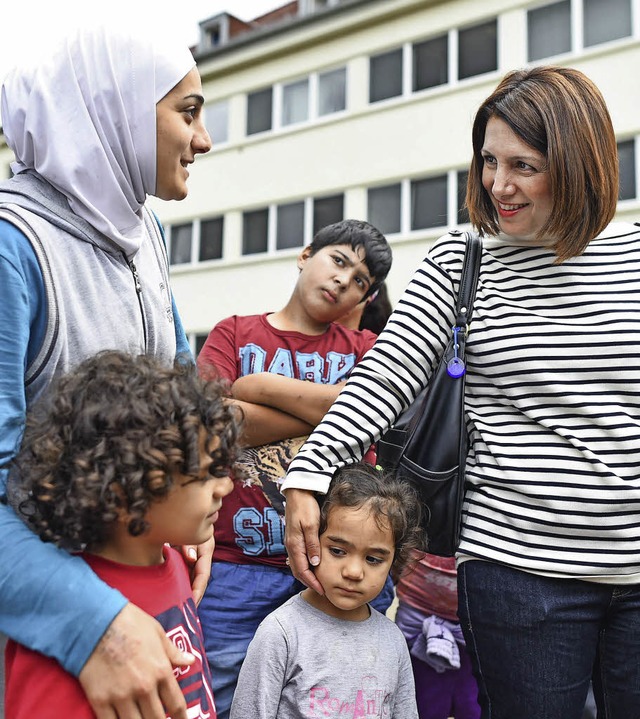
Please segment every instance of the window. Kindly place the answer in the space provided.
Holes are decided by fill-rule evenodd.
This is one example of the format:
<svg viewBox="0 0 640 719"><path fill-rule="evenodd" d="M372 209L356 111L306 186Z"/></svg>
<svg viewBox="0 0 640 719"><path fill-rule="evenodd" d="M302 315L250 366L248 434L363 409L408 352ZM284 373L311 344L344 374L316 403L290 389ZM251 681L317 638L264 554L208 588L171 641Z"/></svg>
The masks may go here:
<svg viewBox="0 0 640 719"><path fill-rule="evenodd" d="M528 60L533 61L571 51L571 4L570 0L563 1L548 5L528 11L527 17L528 23Z"/></svg>
<svg viewBox="0 0 640 719"><path fill-rule="evenodd" d="M172 226L170 238L170 264L174 265L187 263L191 263L192 229L192 223L187 224Z"/></svg>
<svg viewBox="0 0 640 719"><path fill-rule="evenodd" d="M221 102L209 103L204 106L204 120L206 128L211 138L213 146L228 142L228 101L219 101Z"/></svg>
<svg viewBox="0 0 640 719"><path fill-rule="evenodd" d="M337 5L341 0L311 0L314 7L313 8L315 11L325 9Z"/></svg>
<svg viewBox="0 0 640 719"><path fill-rule="evenodd" d="M497 20L493 19L480 25L460 30L458 34L458 78L462 79L497 70Z"/></svg>
<svg viewBox="0 0 640 719"><path fill-rule="evenodd" d="M444 35L439 37L419 43L413 45L413 92L448 83L448 36Z"/></svg>
<svg viewBox="0 0 640 719"><path fill-rule="evenodd" d="M272 98L273 94L271 87L248 95L247 115L247 135L270 130L272 126Z"/></svg>
<svg viewBox="0 0 640 719"><path fill-rule="evenodd" d="M459 226L470 223L468 213L464 207L468 174L468 170L451 170L438 176L416 178L406 178L395 184L368 189L368 220L384 234L418 232L438 228Z"/></svg>
<svg viewBox="0 0 640 719"><path fill-rule="evenodd" d="M305 203L303 201L288 204L278 205L277 213L276 249L284 249L298 247L302 247L304 243L304 217Z"/></svg>
<svg viewBox="0 0 640 719"><path fill-rule="evenodd" d="M616 39L630 36L632 32L631 21L631 0L584 0L583 12L584 28L584 46L588 47Z"/></svg>
<svg viewBox="0 0 640 719"><path fill-rule="evenodd" d="M372 103L402 94L402 48L379 55L370 58L369 102Z"/></svg>
<svg viewBox="0 0 640 719"><path fill-rule="evenodd" d="M281 84L251 93L247 97L247 125L246 134L250 135L311 120L346 109L346 92L347 70L345 66L324 72L315 73L291 83ZM276 112L274 114L274 97L277 98Z"/></svg>
<svg viewBox="0 0 640 719"><path fill-rule="evenodd" d="M211 218L213 219L202 220L200 226L200 238L199 261L205 261L215 259L221 259L223 256L223 217Z"/></svg>
<svg viewBox="0 0 640 719"><path fill-rule="evenodd" d="M343 219L344 194L333 195L317 198L305 198L289 203L285 203L243 213L243 236L242 255L301 248L311 243L313 236L321 227Z"/></svg>
<svg viewBox="0 0 640 719"><path fill-rule="evenodd" d="M620 183L618 199L620 200L635 199L637 195L636 180L635 151L635 141L632 139L627 141L619 142L617 146L618 150L620 175Z"/></svg>
<svg viewBox="0 0 640 719"><path fill-rule="evenodd" d="M200 23L200 35L199 50L206 50L218 47L228 42L230 31L229 20L230 16L222 13Z"/></svg>
<svg viewBox="0 0 640 719"><path fill-rule="evenodd" d="M284 126L305 121L309 115L309 83L308 78L303 80L283 86L282 95L282 125Z"/></svg>
<svg viewBox="0 0 640 719"><path fill-rule="evenodd" d="M401 228L401 186L399 182L396 184L368 189L368 221L384 234L390 234L399 232Z"/></svg>
<svg viewBox="0 0 640 719"><path fill-rule="evenodd" d="M245 255L266 252L268 248L268 217L269 213L268 208L258 210L245 212L243 214L243 229L242 254Z"/></svg>
<svg viewBox="0 0 640 719"><path fill-rule="evenodd" d="M447 174L435 177L411 181L411 230L443 226L447 225Z"/></svg>
<svg viewBox="0 0 640 719"><path fill-rule="evenodd" d="M207 29L206 33L208 41L209 47L216 47L220 44L221 40L221 29L219 25L215 25Z"/></svg>
<svg viewBox="0 0 640 719"><path fill-rule="evenodd" d="M195 334L194 339L194 356L197 358L208 337L208 333L198 333L200 334Z"/></svg>
<svg viewBox="0 0 640 719"><path fill-rule="evenodd" d="M457 174L457 225L468 224L470 221L468 210L465 206L467 185L468 181L468 171L459 171Z"/></svg>
<svg viewBox="0 0 640 719"><path fill-rule="evenodd" d="M346 68L343 68L320 74L318 80L318 115L321 116L345 110L346 106Z"/></svg>
<svg viewBox="0 0 640 719"><path fill-rule="evenodd" d="M322 198L315 199L313 205L313 234L314 236L321 228L344 219L344 195L341 194Z"/></svg>

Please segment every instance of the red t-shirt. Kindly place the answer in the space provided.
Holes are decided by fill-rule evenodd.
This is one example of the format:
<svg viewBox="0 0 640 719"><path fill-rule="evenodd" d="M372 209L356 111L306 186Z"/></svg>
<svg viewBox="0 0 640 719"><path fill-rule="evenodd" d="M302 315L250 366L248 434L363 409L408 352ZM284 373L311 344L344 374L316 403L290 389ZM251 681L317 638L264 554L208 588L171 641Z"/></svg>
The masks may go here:
<svg viewBox="0 0 640 719"><path fill-rule="evenodd" d="M458 623L457 609L458 603L456 561L453 557L440 557L426 553L416 564L411 564L401 576L396 587L397 596L402 601L427 615L432 614ZM416 552L414 559L419 556Z"/></svg>
<svg viewBox="0 0 640 719"><path fill-rule="evenodd" d="M80 555L106 583L117 589L133 603L158 620L173 643L196 657L194 665L173 670L187 702L189 716L216 719L216 713L211 686L211 675L205 652L201 628L192 594L188 573L183 559L177 551L164 547L164 564L145 567L120 564L94 555L86 554ZM9 640L5 652L5 713L13 719L96 719L78 679L65 671L57 661Z"/></svg>
<svg viewBox="0 0 640 719"><path fill-rule="evenodd" d="M247 316L232 316L218 323L211 331L198 357L197 363L201 375L207 378L217 376L232 382L248 374L267 372L318 383L335 384L343 382L375 341L377 336L369 331L350 330L334 322L322 335L308 335L298 332L277 330L268 323L267 314ZM224 500L215 528L216 546L214 560L245 564L253 563L284 567L286 557L284 545L283 500L279 488L287 468L306 437L301 437L246 450L239 462L246 476Z"/></svg>

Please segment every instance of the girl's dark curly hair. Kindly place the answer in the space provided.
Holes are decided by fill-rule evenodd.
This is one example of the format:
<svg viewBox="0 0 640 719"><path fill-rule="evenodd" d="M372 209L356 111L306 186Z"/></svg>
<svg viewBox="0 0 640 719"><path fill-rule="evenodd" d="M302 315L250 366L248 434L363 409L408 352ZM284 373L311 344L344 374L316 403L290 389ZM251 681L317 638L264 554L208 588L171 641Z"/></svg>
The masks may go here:
<svg viewBox="0 0 640 719"><path fill-rule="evenodd" d="M407 565L414 550L424 550L425 538L421 523L422 510L420 501L416 492L410 484L402 481L365 462L360 462L341 468L333 478L328 492L321 504L319 533L326 531L330 510L339 507L345 507L357 509L365 506L369 507L372 515L380 528L390 526L393 536L395 552L391 569L396 575Z"/></svg>
<svg viewBox="0 0 640 719"><path fill-rule="evenodd" d="M108 350L88 359L56 382L28 416L25 432L10 483L10 501L43 540L53 542L68 549L99 548L109 538L111 528L122 510L131 515L127 530L134 536L142 535L148 527L144 517L151 503L166 496L172 487L174 472L198 478L200 472L200 432L204 430L213 461L208 472L215 477L225 477L236 459L240 418L236 409L222 401L224 394L217 383L201 381L193 364L176 363L174 367L166 367L150 356L134 356Z"/></svg>

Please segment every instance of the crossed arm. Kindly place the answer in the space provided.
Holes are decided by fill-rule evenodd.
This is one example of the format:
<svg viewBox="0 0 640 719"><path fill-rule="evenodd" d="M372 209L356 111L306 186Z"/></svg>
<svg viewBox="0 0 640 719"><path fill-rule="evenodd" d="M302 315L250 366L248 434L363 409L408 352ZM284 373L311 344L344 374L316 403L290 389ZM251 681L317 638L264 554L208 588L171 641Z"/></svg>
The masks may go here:
<svg viewBox="0 0 640 719"><path fill-rule="evenodd" d="M344 382L336 385L319 384L265 372L243 376L234 382L231 388L231 398L243 410L245 418L244 441L250 446L256 446L289 438L309 434L322 419L344 386Z"/></svg>
<svg viewBox="0 0 640 719"><path fill-rule="evenodd" d="M231 389L233 400L243 409L245 416L244 438L250 447L310 433L320 422L339 394L345 382L334 385L319 384L264 372L243 376L234 382ZM296 572L296 576L320 594L324 593L322 587L309 567L306 557L311 557L311 565L318 565L320 552L318 537L319 513L317 501L311 492L300 490L290 490L286 493L287 503L287 513L296 508L295 516L303 527L300 533L287 529L287 548L290 556L295 557L298 563L303 556L302 568ZM309 539L305 546L305 533Z"/></svg>

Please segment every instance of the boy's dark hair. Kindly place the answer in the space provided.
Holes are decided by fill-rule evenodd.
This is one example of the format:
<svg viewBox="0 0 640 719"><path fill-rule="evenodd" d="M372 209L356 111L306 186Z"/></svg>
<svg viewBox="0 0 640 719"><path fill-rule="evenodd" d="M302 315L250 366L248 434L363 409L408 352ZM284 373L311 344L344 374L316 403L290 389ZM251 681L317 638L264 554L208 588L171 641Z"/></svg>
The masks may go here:
<svg viewBox="0 0 640 719"><path fill-rule="evenodd" d="M340 469L333 478L327 495L321 501L319 535L326 531L329 513L334 508L339 507L358 508L368 506L379 527L390 526L392 532L395 550L392 566L393 573L399 573L408 562L413 550L424 550L425 537L421 524L422 509L417 493L409 483L399 480L366 462L359 462Z"/></svg>
<svg viewBox="0 0 640 719"><path fill-rule="evenodd" d="M40 537L69 549L98 548L109 538L112 526L122 509L132 516L127 529L132 536L142 535L148 527L144 517L151 503L166 496L172 487L174 471L196 478L200 473L201 428L206 434L206 447L213 446L210 475L225 477L236 458L239 421L236 411L223 402L223 394L218 384L200 380L193 364L176 363L174 367L166 367L150 356L133 356L109 350L86 360L54 383L44 399L35 405L28 417L22 445L12 474L10 500Z"/></svg>
<svg viewBox="0 0 640 719"><path fill-rule="evenodd" d="M328 245L348 245L354 250L362 246L365 253L365 264L374 280L363 299L372 294L386 278L391 267L392 261L392 251L385 237L379 230L369 223L361 220L348 219L325 226L316 233L310 245L312 255Z"/></svg>
<svg viewBox="0 0 640 719"><path fill-rule="evenodd" d="M377 288L377 295L366 304L361 317L358 329L362 330L367 329L378 335L382 332L393 310L388 294L386 282L384 282Z"/></svg>

